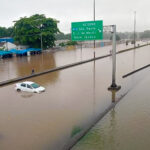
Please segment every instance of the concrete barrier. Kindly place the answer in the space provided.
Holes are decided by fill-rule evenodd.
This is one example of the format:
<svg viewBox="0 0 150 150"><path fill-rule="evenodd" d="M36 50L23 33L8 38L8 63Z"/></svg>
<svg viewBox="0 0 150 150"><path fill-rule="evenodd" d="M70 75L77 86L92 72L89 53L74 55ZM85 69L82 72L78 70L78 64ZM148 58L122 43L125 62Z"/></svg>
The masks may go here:
<svg viewBox="0 0 150 150"><path fill-rule="evenodd" d="M140 71L149 67L150 67L150 64L149 64L145 66L131 72L121 77L124 78L125 78L131 75Z"/></svg>
<svg viewBox="0 0 150 150"><path fill-rule="evenodd" d="M124 96L126 96L129 91L128 90L125 94L121 95L122 96L115 101L117 102L112 103L109 107L105 109L105 111L98 116L98 117L93 120L91 124L90 124L82 130L75 136L66 144L64 146L62 149L63 150L69 150L75 146L80 139L81 141L81 138L83 138L95 125L96 124L110 111L114 108L115 108L116 104L117 104L121 101L119 100L122 100Z"/></svg>

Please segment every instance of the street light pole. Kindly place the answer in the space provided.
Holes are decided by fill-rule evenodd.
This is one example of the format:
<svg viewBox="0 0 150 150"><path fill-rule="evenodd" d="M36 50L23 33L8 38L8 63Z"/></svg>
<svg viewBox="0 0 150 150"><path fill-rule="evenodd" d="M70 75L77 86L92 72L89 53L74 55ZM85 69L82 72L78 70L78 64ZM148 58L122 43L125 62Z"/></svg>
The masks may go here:
<svg viewBox="0 0 150 150"><path fill-rule="evenodd" d="M136 46L136 10L134 13L134 49Z"/></svg>
<svg viewBox="0 0 150 150"><path fill-rule="evenodd" d="M93 9L94 13L93 11L94 22L95 20L95 0L94 0Z"/></svg>
<svg viewBox="0 0 150 150"><path fill-rule="evenodd" d="M42 35L42 31L40 35L41 37L41 52L43 49L43 42Z"/></svg>

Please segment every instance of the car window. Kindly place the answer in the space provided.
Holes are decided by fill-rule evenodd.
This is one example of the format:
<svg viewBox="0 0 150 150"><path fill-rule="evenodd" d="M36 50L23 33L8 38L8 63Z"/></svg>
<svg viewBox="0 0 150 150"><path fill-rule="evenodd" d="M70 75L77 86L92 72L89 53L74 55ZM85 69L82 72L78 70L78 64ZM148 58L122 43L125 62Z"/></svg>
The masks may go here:
<svg viewBox="0 0 150 150"><path fill-rule="evenodd" d="M32 89L32 87L31 86L27 84L27 88Z"/></svg>
<svg viewBox="0 0 150 150"><path fill-rule="evenodd" d="M22 87L26 87L26 84L22 83L21 85Z"/></svg>
<svg viewBox="0 0 150 150"><path fill-rule="evenodd" d="M34 83L30 85L34 88L35 88L35 89L40 87L41 86L35 83Z"/></svg>

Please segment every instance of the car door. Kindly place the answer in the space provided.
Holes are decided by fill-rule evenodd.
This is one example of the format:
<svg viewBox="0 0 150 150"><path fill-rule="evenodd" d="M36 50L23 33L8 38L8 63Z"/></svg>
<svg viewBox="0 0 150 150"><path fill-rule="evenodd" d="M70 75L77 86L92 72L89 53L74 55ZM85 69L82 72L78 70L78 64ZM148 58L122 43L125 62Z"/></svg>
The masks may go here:
<svg viewBox="0 0 150 150"><path fill-rule="evenodd" d="M33 92L33 88L28 84L27 85L27 91L29 92Z"/></svg>
<svg viewBox="0 0 150 150"><path fill-rule="evenodd" d="M26 89L26 85L27 84L23 83L19 86L21 87L21 91L26 91L27 87Z"/></svg>

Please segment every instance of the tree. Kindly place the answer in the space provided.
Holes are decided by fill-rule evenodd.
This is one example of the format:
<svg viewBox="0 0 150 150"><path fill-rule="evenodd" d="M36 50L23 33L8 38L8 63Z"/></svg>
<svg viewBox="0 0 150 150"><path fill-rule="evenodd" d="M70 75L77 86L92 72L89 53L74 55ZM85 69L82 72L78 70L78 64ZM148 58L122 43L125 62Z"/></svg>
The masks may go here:
<svg viewBox="0 0 150 150"><path fill-rule="evenodd" d="M116 41L117 41L121 40L119 35L117 33L116 35ZM110 40L112 40L112 36L111 35Z"/></svg>
<svg viewBox="0 0 150 150"><path fill-rule="evenodd" d="M69 33L70 34L65 34L61 32L62 33L57 34L56 37L57 40L65 40L66 39L71 40L71 34Z"/></svg>
<svg viewBox="0 0 150 150"><path fill-rule="evenodd" d="M9 27L8 29L7 27L7 37L12 37L13 35L13 27Z"/></svg>
<svg viewBox="0 0 150 150"><path fill-rule="evenodd" d="M11 37L13 32L13 27L6 28L4 27L0 27L0 37Z"/></svg>
<svg viewBox="0 0 150 150"><path fill-rule="evenodd" d="M140 37L141 39L145 39L150 38L150 30L147 30L145 31L141 33L140 32Z"/></svg>
<svg viewBox="0 0 150 150"><path fill-rule="evenodd" d="M75 41L67 41L66 45L70 46L74 45L77 45L77 42Z"/></svg>
<svg viewBox="0 0 150 150"><path fill-rule="evenodd" d="M0 27L0 37L6 37L7 33L7 31L5 30L8 30L4 27Z"/></svg>
<svg viewBox="0 0 150 150"><path fill-rule="evenodd" d="M30 47L34 47L37 48L41 47L41 40L42 42L43 48L53 47L55 44L55 34L59 33L60 32L57 26L58 21L54 19L50 18L46 18L42 13L42 15L36 14L32 16L31 16L27 18L27 17L20 18L20 20L16 21L15 22L13 35L14 37L14 39L17 43L30 46Z"/></svg>

